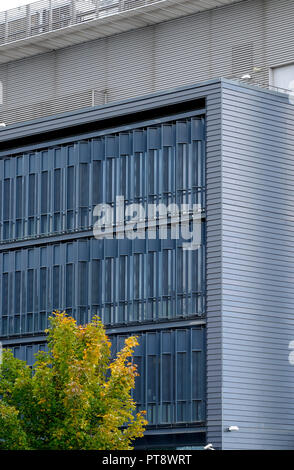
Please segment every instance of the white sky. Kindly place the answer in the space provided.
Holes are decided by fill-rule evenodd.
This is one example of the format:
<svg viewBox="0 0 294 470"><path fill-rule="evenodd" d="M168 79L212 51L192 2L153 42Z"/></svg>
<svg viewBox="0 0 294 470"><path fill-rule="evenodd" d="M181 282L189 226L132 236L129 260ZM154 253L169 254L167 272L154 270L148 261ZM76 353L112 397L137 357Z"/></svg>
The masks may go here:
<svg viewBox="0 0 294 470"><path fill-rule="evenodd" d="M0 0L0 11L8 10L8 9L31 3L36 0Z"/></svg>

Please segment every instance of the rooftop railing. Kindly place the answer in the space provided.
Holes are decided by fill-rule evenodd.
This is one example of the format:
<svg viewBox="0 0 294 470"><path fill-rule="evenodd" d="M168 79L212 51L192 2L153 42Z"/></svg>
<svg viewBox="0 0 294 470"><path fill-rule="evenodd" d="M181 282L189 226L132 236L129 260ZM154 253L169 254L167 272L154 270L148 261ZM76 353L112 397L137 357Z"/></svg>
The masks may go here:
<svg viewBox="0 0 294 470"><path fill-rule="evenodd" d="M158 3L163 0L41 0L26 5L0 12L0 45L6 44L56 30L96 19L101 18L153 4Z"/></svg>

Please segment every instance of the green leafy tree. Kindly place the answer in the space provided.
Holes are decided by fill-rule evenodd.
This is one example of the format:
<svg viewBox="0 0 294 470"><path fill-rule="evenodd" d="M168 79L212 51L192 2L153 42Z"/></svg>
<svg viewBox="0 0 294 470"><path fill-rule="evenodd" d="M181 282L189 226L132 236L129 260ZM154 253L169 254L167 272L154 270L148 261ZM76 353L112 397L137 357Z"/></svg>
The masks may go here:
<svg viewBox="0 0 294 470"><path fill-rule="evenodd" d="M128 450L133 448L132 443L135 438L142 437L146 426L145 411L136 413L136 404L130 394L135 385L136 367L132 362L133 349L138 345L137 338L133 336L126 339L124 347L112 361L111 354L111 345L101 321L96 317L86 326L78 326L75 320L64 313L55 312L50 319L50 328L46 331L48 335L48 352L39 352L36 356L36 362L32 370L24 361L16 359L9 350L3 350L3 362L0 368L0 449L65 449Z"/></svg>

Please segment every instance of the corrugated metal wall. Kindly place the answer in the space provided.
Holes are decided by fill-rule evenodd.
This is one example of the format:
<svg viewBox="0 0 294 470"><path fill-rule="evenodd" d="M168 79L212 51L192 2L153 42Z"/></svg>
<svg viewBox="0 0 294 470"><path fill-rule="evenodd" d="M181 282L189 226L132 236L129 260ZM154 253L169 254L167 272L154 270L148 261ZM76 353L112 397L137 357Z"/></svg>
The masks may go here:
<svg viewBox="0 0 294 470"><path fill-rule="evenodd" d="M196 98L206 98L206 169L207 175L206 180L208 185L206 199L207 214L206 237L208 244L207 250L206 293L206 309L208 330L207 335L207 355L206 359L207 377L207 418L208 442L212 442L217 447L221 447L222 412L221 408L222 404L220 387L221 383L221 265L220 257L221 245L220 186L221 136L221 87L218 81L172 92L165 95L158 95L152 98L138 100L133 103L118 105L112 105L105 110L90 111L85 113L82 118L83 122L93 119L90 117L94 112L97 120L99 120L99 115L116 116L122 114L121 107L126 114L127 110L142 110L175 103L185 102L189 104ZM27 126L25 130L26 134L34 131L33 126ZM9 245L18 249L23 246L13 242ZM48 121L43 126L51 128L53 123ZM9 244L3 246L2 251L8 251ZM22 136L22 129L13 134L14 139L19 132ZM13 340L8 338L6 344L12 344ZM11 332L13 336L13 322L11 322ZM41 159L42 151L37 152ZM9 329L9 318L6 323ZM34 318L38 319L38 311ZM78 150L80 144L75 144ZM9 151L4 156L11 155ZM64 123L58 123L63 127ZM19 156L21 162L23 157ZM40 238L37 244L40 245Z"/></svg>
<svg viewBox="0 0 294 470"><path fill-rule="evenodd" d="M78 94L96 88L95 104L103 104L105 99L110 102L222 76L240 76L250 71L255 81L268 84L269 67L293 60L294 34L292 25L293 11L293 0L249 0L238 4L189 16L105 38L6 64L0 67L0 78L4 85L4 102L1 119L9 123L33 118L53 113L53 108L58 112L69 109L69 101L74 109L91 105L93 100L91 93L82 97ZM36 103L45 101L43 106ZM261 69L254 72L253 67ZM51 107L47 100L52 100ZM59 98L59 105L55 100Z"/></svg>
<svg viewBox="0 0 294 470"><path fill-rule="evenodd" d="M294 231L293 207L294 197L293 181L294 175L294 125L293 104L289 104L287 99L268 92L239 87L229 83L224 83L222 101L222 166L221 173L222 219L222 339L223 346L222 379L223 449L293 449L294 441L293 421L294 417L294 369L288 362L289 344L294 338L294 322L293 317L294 291L293 287L294 267L293 235ZM241 431L228 433L223 430L232 425L238 425Z"/></svg>

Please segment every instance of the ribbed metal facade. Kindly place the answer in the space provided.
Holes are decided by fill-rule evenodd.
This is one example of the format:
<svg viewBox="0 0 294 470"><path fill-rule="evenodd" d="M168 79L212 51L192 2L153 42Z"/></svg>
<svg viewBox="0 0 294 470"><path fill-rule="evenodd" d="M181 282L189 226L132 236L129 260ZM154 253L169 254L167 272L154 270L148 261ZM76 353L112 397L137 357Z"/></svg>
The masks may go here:
<svg viewBox="0 0 294 470"><path fill-rule="evenodd" d="M54 309L65 310L76 318L79 323L86 323L91 319L91 315L98 314L106 325L124 325L132 323L193 318L204 315L205 310L204 257L204 248L193 251L185 251L173 241L165 240L159 241L97 240L88 238L78 241L23 249L0 254L2 295L1 322L1 336L9 336L40 333L47 327L47 317Z"/></svg>
<svg viewBox="0 0 294 470"><path fill-rule="evenodd" d="M134 395L140 409L147 409L150 430L172 428L181 432L194 430L195 445L200 442L206 415L205 345L206 285L205 256L205 171L206 165L205 110L196 110L178 116L166 116L151 124L137 122L114 132L106 129L89 138L74 137L71 142L57 144L44 141L38 150L33 145L26 151L7 151L1 160L1 204L0 287L1 291L0 320L0 336L6 346L12 348L15 355L32 365L36 351L45 347L43 332L48 324L48 317L54 309L64 310L83 325L98 313L110 333L114 354L121 348L124 338L135 333L139 336L140 344L134 354L140 373ZM98 203L106 203L113 208L116 221L116 196L124 196L125 207L132 203L140 203L146 210L146 223L148 215L148 204L200 205L202 209L201 247L196 250L183 250L181 239L172 239L168 228L167 239L154 238L130 239L95 239L92 232L94 222L93 209ZM183 380L183 374L190 376L188 381ZM165 445L171 445L167 436Z"/></svg>
<svg viewBox="0 0 294 470"><path fill-rule="evenodd" d="M294 34L292 25L293 11L293 2L289 0L249 0L221 8L211 10L96 40L87 42L29 58L11 62L0 66L0 79L3 83L4 91L4 103L0 110L1 120L8 124L31 119L87 106L97 105L182 86L217 77L240 77L245 73L250 73L254 81L267 85L269 81L270 67L293 61Z"/></svg>

